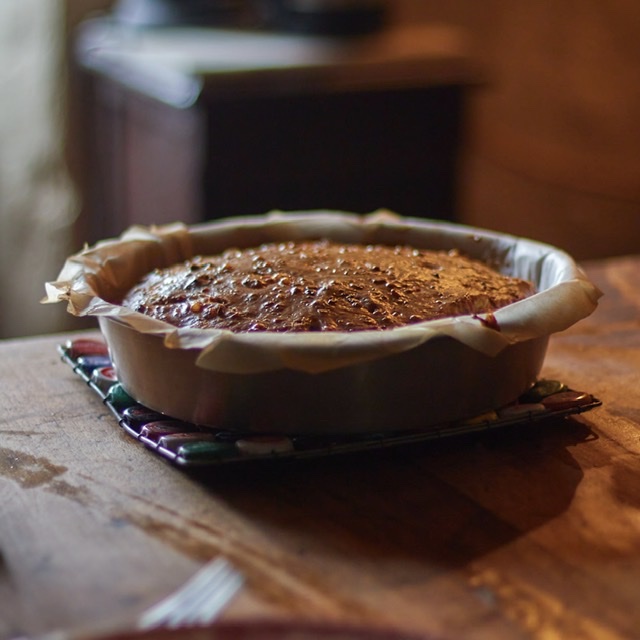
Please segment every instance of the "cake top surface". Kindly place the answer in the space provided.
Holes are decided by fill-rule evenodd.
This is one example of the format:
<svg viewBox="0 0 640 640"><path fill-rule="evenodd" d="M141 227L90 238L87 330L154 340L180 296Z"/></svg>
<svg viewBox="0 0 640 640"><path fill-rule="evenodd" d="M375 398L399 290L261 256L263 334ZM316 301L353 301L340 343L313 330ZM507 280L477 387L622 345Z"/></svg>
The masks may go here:
<svg viewBox="0 0 640 640"><path fill-rule="evenodd" d="M228 329L235 332L265 332L352 331L388 329L435 319L490 312L535 293L533 285L524 280L503 275L482 262L461 255L456 251L434 251L403 246L345 244L326 240L308 240L266 244L248 249L229 249L218 255L192 258L182 263L150 272L126 294L122 305L180 328L203 328Z"/></svg>

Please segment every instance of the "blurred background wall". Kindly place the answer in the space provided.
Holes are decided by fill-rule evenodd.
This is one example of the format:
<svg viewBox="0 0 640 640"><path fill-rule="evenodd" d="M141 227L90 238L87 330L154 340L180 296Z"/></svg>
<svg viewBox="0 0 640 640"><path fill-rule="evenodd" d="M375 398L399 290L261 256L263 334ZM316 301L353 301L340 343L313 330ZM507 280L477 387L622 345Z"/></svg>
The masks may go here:
<svg viewBox="0 0 640 640"><path fill-rule="evenodd" d="M42 275L55 271L70 246L69 240L76 213L75 193L66 168L64 153L65 86L63 56L63 33L64 15L61 3L36 0L4 0L0 5L0 183L0 336L45 332L56 322L54 315L38 308L37 301L42 295Z"/></svg>
<svg viewBox="0 0 640 640"><path fill-rule="evenodd" d="M485 76L472 100L464 154L460 217L463 222L531 237L561 246L581 260L640 251L640 5L636 0L570 0L561 3L553 0L499 0L438 2L416 0L402 3L402 20L441 20L462 26L469 38L470 51Z"/></svg>
<svg viewBox="0 0 640 640"><path fill-rule="evenodd" d="M582 259L636 252L640 249L640 50L640 4L633 0L571 0L561 3L550 0L486 0L480 4L474 0L390 0L390 22L444 22L459 26L467 35L470 54L482 72L470 98L468 126L464 141L459 220L472 224L520 234L557 244ZM82 245L83 192L84 174L81 119L84 99L69 64L73 27L85 17L112 4L107 0L1 0L0 5L0 297L0 338L75 328L60 306L39 306L44 281L55 278L65 256Z"/></svg>
<svg viewBox="0 0 640 640"><path fill-rule="evenodd" d="M72 24L88 12L106 4L87 0L2 0L0 6L0 338L52 332L71 326L62 305L44 306L38 303L44 293L43 282L55 278L67 255L78 248L75 227L81 208L80 192L69 169L69 153L75 154L76 142L69 134L70 112L67 37ZM75 99L72 106L81 108L81 100Z"/></svg>

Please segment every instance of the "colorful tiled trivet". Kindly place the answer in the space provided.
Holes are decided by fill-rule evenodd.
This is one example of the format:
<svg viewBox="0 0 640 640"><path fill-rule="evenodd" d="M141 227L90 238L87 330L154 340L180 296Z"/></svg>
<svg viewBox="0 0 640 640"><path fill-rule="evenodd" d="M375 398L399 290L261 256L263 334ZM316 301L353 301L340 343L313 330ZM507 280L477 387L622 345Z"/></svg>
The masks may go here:
<svg viewBox="0 0 640 640"><path fill-rule="evenodd" d="M274 434L246 433L196 425L172 418L144 407L129 395L118 381L105 344L100 340L78 339L57 347L61 357L99 396L114 415L124 430L151 450L177 465L188 467L275 458L299 458L361 451L437 439L533 422L585 412L601 405L601 401L586 392L575 391L557 380L540 380L515 403L470 419L428 428L423 431L392 431L383 433L308 435L278 433L274 426Z"/></svg>

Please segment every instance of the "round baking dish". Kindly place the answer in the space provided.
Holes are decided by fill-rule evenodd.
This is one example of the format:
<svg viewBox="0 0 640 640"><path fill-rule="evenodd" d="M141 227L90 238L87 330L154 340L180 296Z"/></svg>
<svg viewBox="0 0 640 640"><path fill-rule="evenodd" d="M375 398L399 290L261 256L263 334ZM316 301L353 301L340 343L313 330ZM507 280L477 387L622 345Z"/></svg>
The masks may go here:
<svg viewBox="0 0 640 640"><path fill-rule="evenodd" d="M331 433L384 432L422 429L468 418L512 402L536 380L544 360L549 337L592 313L601 294L566 253L538 242L454 224L402 217L383 211L364 216L330 211L311 211L227 219L189 227L178 225L130 229L117 239L103 241L69 258L56 282L47 283L47 302L66 301L71 314L97 316L122 385L133 397L150 408L196 424L255 432ZM502 272L533 281L537 294L483 317L469 316L426 322L391 330L344 333L232 333L227 331L179 329L119 306L124 293L149 270L231 247L251 247L264 242L324 237L345 242L399 244L432 249L455 249L496 266Z"/></svg>

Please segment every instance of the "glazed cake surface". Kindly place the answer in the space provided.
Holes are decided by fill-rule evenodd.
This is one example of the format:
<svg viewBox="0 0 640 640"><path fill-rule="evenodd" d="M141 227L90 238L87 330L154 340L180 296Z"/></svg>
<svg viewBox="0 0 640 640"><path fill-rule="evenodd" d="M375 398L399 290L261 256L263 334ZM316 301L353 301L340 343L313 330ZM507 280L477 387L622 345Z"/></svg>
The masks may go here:
<svg viewBox="0 0 640 640"><path fill-rule="evenodd" d="M227 329L236 332L271 331L275 332L383 330L434 319L490 312L533 294L534 286L528 281L503 275L482 262L461 255L456 251L434 251L401 246L342 244L327 240L274 243L246 249L230 249L219 255L193 258L183 263L149 273L127 293L121 305L178 327Z"/></svg>

